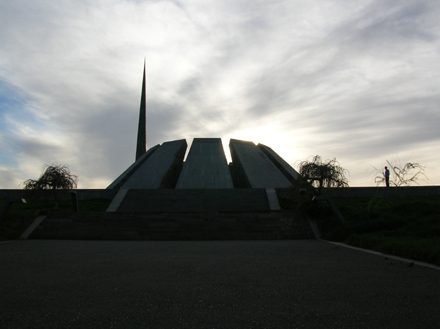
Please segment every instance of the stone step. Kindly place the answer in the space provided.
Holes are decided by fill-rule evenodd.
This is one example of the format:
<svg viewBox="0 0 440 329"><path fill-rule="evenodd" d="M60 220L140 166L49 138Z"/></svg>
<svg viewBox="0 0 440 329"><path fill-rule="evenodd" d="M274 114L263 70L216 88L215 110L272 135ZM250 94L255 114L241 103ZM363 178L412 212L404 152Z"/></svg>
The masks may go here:
<svg viewBox="0 0 440 329"><path fill-rule="evenodd" d="M276 213L242 213L220 214L216 213L190 214L155 214L111 213L95 213L51 214L30 234L29 239L67 239L90 240L228 240L281 239L310 239L314 237L307 219L294 212L278 212Z"/></svg>
<svg viewBox="0 0 440 329"><path fill-rule="evenodd" d="M128 190L122 201L115 211L120 212L137 212L160 213L164 212L185 213L218 212L268 212L270 209L265 189L228 189L148 189L140 190L132 189Z"/></svg>

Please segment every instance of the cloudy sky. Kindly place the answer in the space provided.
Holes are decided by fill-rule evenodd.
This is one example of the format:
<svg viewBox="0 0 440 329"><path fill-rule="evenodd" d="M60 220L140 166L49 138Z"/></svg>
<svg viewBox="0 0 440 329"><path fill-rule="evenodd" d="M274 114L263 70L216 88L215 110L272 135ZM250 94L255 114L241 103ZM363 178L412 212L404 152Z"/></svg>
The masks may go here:
<svg viewBox="0 0 440 329"><path fill-rule="evenodd" d="M270 146L296 168L297 162L318 154L324 159L336 158L350 173L350 186L374 186L375 168L382 169L387 159L399 166L412 161L424 165L429 180L419 181L423 185L440 185L440 19L440 1L418 0L288 0L284 1L228 0L151 1L136 0L0 0L0 188L19 188L22 181L40 176L43 165L55 162L69 165L72 173L79 175L79 188L104 188L134 161L139 107L144 57L147 62L147 126L149 146L184 138L190 144L193 137L221 137L226 148L230 138L249 140Z"/></svg>

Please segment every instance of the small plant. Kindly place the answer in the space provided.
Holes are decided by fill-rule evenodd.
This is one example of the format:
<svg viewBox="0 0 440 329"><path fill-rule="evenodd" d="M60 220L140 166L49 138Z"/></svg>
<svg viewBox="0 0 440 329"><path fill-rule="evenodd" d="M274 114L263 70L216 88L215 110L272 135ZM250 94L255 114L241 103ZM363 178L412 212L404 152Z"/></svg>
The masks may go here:
<svg viewBox="0 0 440 329"><path fill-rule="evenodd" d="M335 159L327 160L323 162L320 156L318 155L313 157L311 161L307 160L303 161L299 163L299 173L301 177L314 187L317 188L317 194L321 194L322 188L339 187L348 187L348 181L346 175L349 171L340 166L339 162Z"/></svg>
<svg viewBox="0 0 440 329"><path fill-rule="evenodd" d="M407 163L402 167L397 166L392 164L386 159L388 166L391 170L390 184L397 187L402 186L408 186L412 183L418 184L417 180L419 180L421 176L424 176L427 180L427 176L423 172L425 167L417 163ZM376 168L375 169L379 174L373 179L377 185L385 184L385 174Z"/></svg>
<svg viewBox="0 0 440 329"><path fill-rule="evenodd" d="M77 187L78 177L70 173L69 165L62 165L54 163L51 165L44 165L43 168L44 172L37 180L29 179L23 182L24 188L26 190L63 189L74 189Z"/></svg>
<svg viewBox="0 0 440 329"><path fill-rule="evenodd" d="M43 172L40 177L36 180L32 179L25 180L22 184L24 189L27 190L41 191L42 190L52 190L56 208L58 204L58 190L65 190L74 189L77 187L78 177L70 173L69 165L63 165L54 163L51 165L43 165Z"/></svg>

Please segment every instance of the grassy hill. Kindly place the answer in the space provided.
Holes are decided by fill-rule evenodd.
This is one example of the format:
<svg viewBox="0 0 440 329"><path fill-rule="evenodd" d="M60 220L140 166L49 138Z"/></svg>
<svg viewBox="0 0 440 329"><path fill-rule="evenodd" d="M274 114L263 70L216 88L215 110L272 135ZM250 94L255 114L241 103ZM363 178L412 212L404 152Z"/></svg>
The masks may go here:
<svg viewBox="0 0 440 329"><path fill-rule="evenodd" d="M344 227L332 213L329 207L322 204L317 205L309 211L318 221L324 239L342 242L355 246L408 258L440 265L440 197L377 197L373 198L366 198L334 199L335 203L348 223Z"/></svg>

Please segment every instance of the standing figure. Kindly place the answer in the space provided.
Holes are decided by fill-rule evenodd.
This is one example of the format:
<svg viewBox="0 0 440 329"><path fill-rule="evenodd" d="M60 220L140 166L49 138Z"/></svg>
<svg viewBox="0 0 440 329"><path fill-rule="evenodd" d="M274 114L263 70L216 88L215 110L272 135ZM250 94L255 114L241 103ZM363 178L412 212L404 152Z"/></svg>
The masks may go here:
<svg viewBox="0 0 440 329"><path fill-rule="evenodd" d="M384 176L385 176L386 187L389 187L389 181L390 173L386 165L385 168Z"/></svg>

